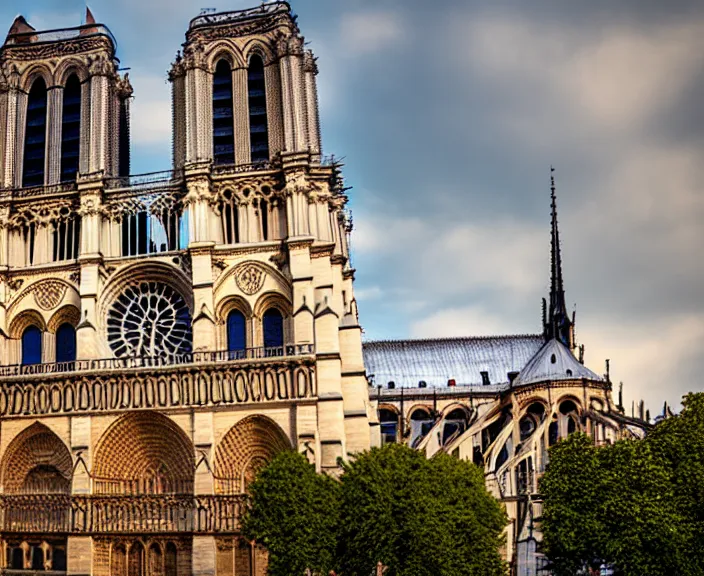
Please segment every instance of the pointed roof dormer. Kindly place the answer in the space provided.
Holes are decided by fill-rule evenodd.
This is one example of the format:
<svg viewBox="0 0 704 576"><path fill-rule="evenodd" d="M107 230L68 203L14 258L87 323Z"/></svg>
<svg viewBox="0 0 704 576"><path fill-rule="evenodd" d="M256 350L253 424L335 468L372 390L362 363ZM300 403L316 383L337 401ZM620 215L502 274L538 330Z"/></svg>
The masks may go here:
<svg viewBox="0 0 704 576"><path fill-rule="evenodd" d="M96 24L96 21L89 7L86 4L86 8L85 23L87 25Z"/></svg>
<svg viewBox="0 0 704 576"><path fill-rule="evenodd" d="M548 306L544 301L544 334L546 341L556 339L570 349L574 348L572 325L566 307L561 258L561 248L560 244L556 202L556 192L554 174L554 169L551 165L551 285Z"/></svg>
<svg viewBox="0 0 704 576"><path fill-rule="evenodd" d="M547 342L542 347L525 366L513 382L513 387L548 381L579 380L584 379L600 382L604 379L580 363L563 343L556 339L552 339Z"/></svg>
<svg viewBox="0 0 704 576"><path fill-rule="evenodd" d="M27 33L36 31L36 29L30 25L22 15L18 15L13 22L8 33L8 36L19 34Z"/></svg>

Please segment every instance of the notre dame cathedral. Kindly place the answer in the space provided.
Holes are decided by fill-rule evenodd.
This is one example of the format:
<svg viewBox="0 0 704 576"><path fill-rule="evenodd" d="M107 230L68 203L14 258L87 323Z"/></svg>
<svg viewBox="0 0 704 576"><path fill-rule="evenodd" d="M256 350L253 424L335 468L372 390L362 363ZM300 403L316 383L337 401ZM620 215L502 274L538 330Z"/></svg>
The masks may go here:
<svg viewBox="0 0 704 576"><path fill-rule="evenodd" d="M322 156L316 87L317 61L304 42L288 2L271 2L249 10L200 15L190 22L182 48L169 71L173 97L173 164L170 171L130 174L130 81L119 73L112 32L87 13L85 26L38 32L21 16L15 19L0 52L0 544L0 569L13 576L38 572L87 576L257 576L266 574L267 550L241 536L239 521L249 485L259 469L281 450L299 450L322 472L336 473L339 459L387 442L405 442L430 456L442 450L484 466L488 490L504 501L509 520L504 554L514 574L533 575L541 570L538 480L547 463L547 447L576 430L588 431L597 443L643 434L649 425L642 409L628 417L612 397L610 380L585 368L565 303L554 185L552 192L552 282L541 334L484 338L362 342L348 250L351 223L339 164Z"/></svg>

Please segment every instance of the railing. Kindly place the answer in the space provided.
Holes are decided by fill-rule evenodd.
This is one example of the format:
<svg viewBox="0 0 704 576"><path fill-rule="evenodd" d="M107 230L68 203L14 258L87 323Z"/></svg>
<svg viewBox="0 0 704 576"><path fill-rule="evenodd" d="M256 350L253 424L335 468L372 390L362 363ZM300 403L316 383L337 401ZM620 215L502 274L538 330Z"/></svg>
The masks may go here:
<svg viewBox="0 0 704 576"><path fill-rule="evenodd" d="M77 190L77 186L76 181L69 181L56 184L19 188L8 188L0 189L0 195L10 195L15 198L20 199L31 198L41 196L46 196L58 194L66 194Z"/></svg>
<svg viewBox="0 0 704 576"><path fill-rule="evenodd" d="M314 354L314 348L313 344L298 344L279 347L257 347L240 350L198 351L187 354L166 356L143 356L81 360L66 362L44 363L40 364L0 366L0 378L31 375L108 370L119 370L200 364L283 358L295 357Z"/></svg>
<svg viewBox="0 0 704 576"><path fill-rule="evenodd" d="M178 170L168 170L120 177L110 177L105 179L105 188L108 190L130 188L150 187L155 184L168 183L177 183L181 181L183 177L182 171Z"/></svg>
<svg viewBox="0 0 704 576"><path fill-rule="evenodd" d="M0 496L0 528L1 532L84 534L187 532L185 533L235 533L239 531L241 518L249 498L245 494L222 495L174 495L113 496L91 495L44 495L22 496L10 495Z"/></svg>
<svg viewBox="0 0 704 576"><path fill-rule="evenodd" d="M172 359L138 358L83 361L69 364L81 371L51 372L57 365L35 365L37 378L25 372L29 367L5 367L5 374L0 380L0 417L33 417L51 414L67 414L127 411L149 409L163 410L202 407L249 405L271 402L286 402L317 399L317 385L312 345L300 345L271 349L253 349L242 354L225 352L200 352Z"/></svg>
<svg viewBox="0 0 704 576"><path fill-rule="evenodd" d="M258 171L264 171L273 170L277 167L275 163L270 161L258 161L260 162L255 162L243 164L218 164L213 166L212 171L212 175L228 175Z"/></svg>
<svg viewBox="0 0 704 576"><path fill-rule="evenodd" d="M82 26L63 29L57 29L45 31L38 31L25 32L9 35L5 42L5 46L32 44L36 43L61 41L87 37L97 35L103 35L109 38L116 49L117 41L109 29L105 26L101 24L87 24Z"/></svg>
<svg viewBox="0 0 704 576"><path fill-rule="evenodd" d="M279 12L287 12L291 9L288 3L279 1L280 2L262 3L259 7L240 10L209 14L202 14L192 19L189 25L189 30L198 27L214 25L239 21L263 16L273 14Z"/></svg>

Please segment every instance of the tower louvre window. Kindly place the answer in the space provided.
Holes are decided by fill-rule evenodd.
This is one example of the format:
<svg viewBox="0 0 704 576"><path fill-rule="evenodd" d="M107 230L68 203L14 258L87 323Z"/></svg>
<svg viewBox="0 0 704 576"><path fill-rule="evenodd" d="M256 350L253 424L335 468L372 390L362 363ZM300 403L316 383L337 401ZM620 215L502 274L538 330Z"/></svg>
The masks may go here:
<svg viewBox="0 0 704 576"><path fill-rule="evenodd" d="M239 211L236 197L229 191L225 191L221 205L221 218L223 230L223 239L225 244L234 244L240 242L239 221Z"/></svg>
<svg viewBox="0 0 704 576"><path fill-rule="evenodd" d="M234 164L234 125L233 102L232 72L227 61L221 60L217 63L213 79L213 156L215 164Z"/></svg>
<svg viewBox="0 0 704 576"><path fill-rule="evenodd" d="M265 162L269 160L268 128L267 122L266 93L264 75L264 66L262 58L256 54L250 57L248 72L248 96L250 131L251 162Z"/></svg>
<svg viewBox="0 0 704 576"><path fill-rule="evenodd" d="M81 85L77 76L73 73L69 78L64 89L63 100L61 145L61 181L75 180L78 170L79 162L80 140L81 98Z"/></svg>
<svg viewBox="0 0 704 576"><path fill-rule="evenodd" d="M47 100L47 89L43 78L38 78L33 82L28 98L24 152L22 187L40 186L44 184L44 178L46 146Z"/></svg>
<svg viewBox="0 0 704 576"><path fill-rule="evenodd" d="M125 215L122 220L122 256L133 256L177 250L181 248L181 214L173 209L166 208L156 214L143 210L136 213Z"/></svg>
<svg viewBox="0 0 704 576"><path fill-rule="evenodd" d="M260 212L261 222L262 240L269 240L269 227L268 223L269 213L269 203L265 200L260 200Z"/></svg>
<svg viewBox="0 0 704 576"><path fill-rule="evenodd" d="M25 259L24 261L25 265L32 265L34 261L34 255L36 232L36 225L33 221L24 226L22 231L23 235L25 255Z"/></svg>
<svg viewBox="0 0 704 576"><path fill-rule="evenodd" d="M77 259L79 252L80 227L81 221L79 216L73 215L68 218L54 222L53 233L53 261L59 261Z"/></svg>

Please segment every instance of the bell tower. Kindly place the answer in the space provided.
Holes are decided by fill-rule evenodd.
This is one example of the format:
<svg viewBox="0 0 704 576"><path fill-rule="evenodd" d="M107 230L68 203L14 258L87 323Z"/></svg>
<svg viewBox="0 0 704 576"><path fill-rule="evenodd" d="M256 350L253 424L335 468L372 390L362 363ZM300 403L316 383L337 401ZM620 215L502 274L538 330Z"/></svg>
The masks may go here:
<svg viewBox="0 0 704 576"><path fill-rule="evenodd" d="M190 22L182 54L178 54L170 73L173 89L174 133L174 166L179 167L196 162L212 161L214 165L259 163L267 161L279 154L306 153L314 161L319 160L321 151L316 82L317 67L312 52L304 49L304 41L287 2L274 2L249 10L197 16Z"/></svg>
<svg viewBox="0 0 704 576"><path fill-rule="evenodd" d="M0 51L0 124L4 133L0 141L0 188L19 188L50 186L77 180L79 176L98 173L109 177L129 172L129 146L126 147L129 98L132 92L127 79L119 76L115 40L107 27L97 24L88 9L84 26L57 31L37 32L21 15L16 18Z"/></svg>

